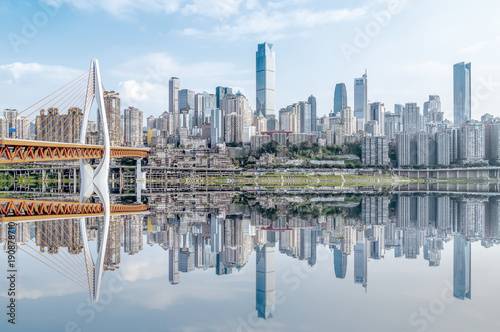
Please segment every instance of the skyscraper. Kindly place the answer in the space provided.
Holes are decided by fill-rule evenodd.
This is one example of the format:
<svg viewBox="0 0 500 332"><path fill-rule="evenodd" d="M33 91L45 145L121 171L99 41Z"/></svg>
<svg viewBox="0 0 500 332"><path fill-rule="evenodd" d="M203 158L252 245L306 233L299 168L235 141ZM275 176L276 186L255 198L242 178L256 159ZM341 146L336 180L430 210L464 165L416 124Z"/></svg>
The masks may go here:
<svg viewBox="0 0 500 332"><path fill-rule="evenodd" d="M258 49L256 53L256 114L260 112L264 115L268 122L268 130L276 130L275 119L275 53L272 49L273 45L266 42L258 45Z"/></svg>
<svg viewBox="0 0 500 332"><path fill-rule="evenodd" d="M465 239L459 235L455 235L454 238L454 263L453 270L454 268L453 279L453 293L454 297L463 300L466 298L471 299L471 248L470 241Z"/></svg>
<svg viewBox="0 0 500 332"><path fill-rule="evenodd" d="M344 83L339 83L335 85L334 100L334 115L338 115L343 108L347 107L347 94L346 87Z"/></svg>
<svg viewBox="0 0 500 332"><path fill-rule="evenodd" d="M378 102L374 102L369 104L369 114L368 116L369 120L377 121L377 122L379 126L379 132L380 136L385 134L384 130L385 122L384 117L385 119L385 107L383 103Z"/></svg>
<svg viewBox="0 0 500 332"><path fill-rule="evenodd" d="M124 143L128 146L139 146L143 144L142 136L143 118L143 112L138 109L133 107L128 107L130 108L124 110L123 121L123 131Z"/></svg>
<svg viewBox="0 0 500 332"><path fill-rule="evenodd" d="M311 132L312 124L311 126L312 121L311 106L308 102L301 102L303 101L299 102L300 118L300 132L310 134ZM269 125L269 121L268 124L268 129L270 132Z"/></svg>
<svg viewBox="0 0 500 332"><path fill-rule="evenodd" d="M312 94L309 98L308 96L308 103L310 104L311 108L311 133L314 133L317 129L317 112L316 99Z"/></svg>
<svg viewBox="0 0 500 332"><path fill-rule="evenodd" d="M259 318L265 318L263 319L271 318L275 307L275 264L274 259L275 251L275 247L273 243L267 242L267 243L256 248L256 307Z"/></svg>
<svg viewBox="0 0 500 332"><path fill-rule="evenodd" d="M421 120L420 109L416 103L406 103L405 108L404 106L402 117L402 121L403 131L412 134L419 132L422 128L421 127Z"/></svg>
<svg viewBox="0 0 500 332"><path fill-rule="evenodd" d="M217 87L216 88L216 106L213 106L213 108L222 108L222 102L225 96L229 94L232 94L232 88L219 86ZM223 110L226 111L228 110Z"/></svg>
<svg viewBox="0 0 500 332"><path fill-rule="evenodd" d="M454 95L454 125L458 127L471 119L471 63L466 63L462 62L454 65L454 89L453 87Z"/></svg>
<svg viewBox="0 0 500 332"><path fill-rule="evenodd" d="M354 79L354 116L359 119L365 119L365 121L372 120L368 116L368 108L367 85L367 72L365 69L365 73L362 77Z"/></svg>
<svg viewBox="0 0 500 332"><path fill-rule="evenodd" d="M177 114L179 111L178 96L178 92L180 89L180 82L179 78L175 77L171 77L169 81L169 112Z"/></svg>
<svg viewBox="0 0 500 332"><path fill-rule="evenodd" d="M122 142L121 129L120 97L118 97L119 93L105 91L104 94L104 98L105 110L108 127L110 142L111 146L120 146ZM98 124L98 128L102 127L100 117L97 118Z"/></svg>

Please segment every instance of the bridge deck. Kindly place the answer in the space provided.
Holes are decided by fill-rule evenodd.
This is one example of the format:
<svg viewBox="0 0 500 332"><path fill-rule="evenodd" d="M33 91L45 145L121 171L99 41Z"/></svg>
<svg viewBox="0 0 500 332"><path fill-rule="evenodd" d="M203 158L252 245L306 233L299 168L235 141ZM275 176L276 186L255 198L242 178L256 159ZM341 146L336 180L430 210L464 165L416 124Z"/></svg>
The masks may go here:
<svg viewBox="0 0 500 332"><path fill-rule="evenodd" d="M0 198L0 222L14 222L38 220L49 219L74 218L99 216L104 215L104 206L99 203L86 203L55 201L45 201L18 199L12 199ZM117 215L135 213L142 213L147 212L147 205L143 204L125 205L111 204L111 215Z"/></svg>
<svg viewBox="0 0 500 332"><path fill-rule="evenodd" d="M35 162L72 160L85 159L98 159L102 158L104 151L104 146L90 145L74 143L53 142L11 139L0 139L0 164L11 163ZM111 147L110 152L111 158L131 157L144 158L148 155L149 149L145 148L125 147Z"/></svg>

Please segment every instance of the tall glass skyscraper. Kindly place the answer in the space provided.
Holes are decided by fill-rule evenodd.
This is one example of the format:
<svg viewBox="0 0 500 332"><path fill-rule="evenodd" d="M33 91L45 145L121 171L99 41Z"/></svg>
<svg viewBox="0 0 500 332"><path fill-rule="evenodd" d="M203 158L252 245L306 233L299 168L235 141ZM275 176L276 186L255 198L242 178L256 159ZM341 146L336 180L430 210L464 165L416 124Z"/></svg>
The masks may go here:
<svg viewBox="0 0 500 332"><path fill-rule="evenodd" d="M335 85L334 100L334 115L338 115L343 108L347 107L347 94L346 87L344 83L339 83Z"/></svg>
<svg viewBox="0 0 500 332"><path fill-rule="evenodd" d="M258 44L258 49L256 53L256 114L262 113L267 118L267 130L272 131L276 129L275 108L275 53L272 49L273 45L268 43Z"/></svg>
<svg viewBox="0 0 500 332"><path fill-rule="evenodd" d="M468 121L471 120L471 63L466 63L462 62L454 65L454 125L458 127L459 126Z"/></svg>
<svg viewBox="0 0 500 332"><path fill-rule="evenodd" d="M354 84L354 116L359 119L365 119L365 121L372 120L367 117L368 109L367 85L367 72L365 69L365 74L361 77L355 79Z"/></svg>

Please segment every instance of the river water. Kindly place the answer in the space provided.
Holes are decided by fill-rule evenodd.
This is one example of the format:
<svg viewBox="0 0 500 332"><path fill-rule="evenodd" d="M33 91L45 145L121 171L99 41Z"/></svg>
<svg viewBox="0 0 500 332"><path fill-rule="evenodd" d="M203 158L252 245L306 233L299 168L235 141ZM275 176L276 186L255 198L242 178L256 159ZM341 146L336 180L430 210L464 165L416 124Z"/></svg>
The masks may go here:
<svg viewBox="0 0 500 332"><path fill-rule="evenodd" d="M93 283L87 268L92 265L84 254L84 240L77 220L40 221L16 225L19 249L16 254L16 325L8 323L9 287L8 245L1 239L0 263L5 275L0 283L1 331L386 331L456 331L500 329L500 319L494 303L500 296L500 288L495 286L500 277L500 196L475 194L399 194L381 193L370 195L285 195L218 193L187 193L149 197L150 214L116 216L112 217L104 262L104 271L97 298L93 303ZM88 217L85 230L92 259L96 260L103 233L102 220ZM2 225L1 238L6 239L7 225Z"/></svg>

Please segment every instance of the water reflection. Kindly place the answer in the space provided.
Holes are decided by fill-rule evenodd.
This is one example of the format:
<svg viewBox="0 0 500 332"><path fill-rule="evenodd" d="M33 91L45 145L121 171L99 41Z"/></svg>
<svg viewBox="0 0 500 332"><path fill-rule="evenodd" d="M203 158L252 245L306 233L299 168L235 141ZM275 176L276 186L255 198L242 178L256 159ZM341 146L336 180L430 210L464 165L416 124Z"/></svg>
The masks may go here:
<svg viewBox="0 0 500 332"><path fill-rule="evenodd" d="M255 260L255 307L258 317L265 319L272 318L276 308L276 274L280 272L275 265L276 255L285 255L314 267L318 260L318 248L322 246L331 249L331 264L335 278L345 279L351 270L353 277L351 282L369 292L370 260L383 260L387 255L410 260L422 257L431 269L440 266L445 243L453 240L453 296L457 299L471 299L471 242L478 242L486 249L498 244L500 237L499 218L500 196L454 195L383 194L366 196L356 195L335 195L307 196L240 194L226 193L191 193L149 196L150 215L112 216L104 261L104 270L109 274L120 268L122 255L145 255L144 243L150 247L159 246L166 251L169 259L168 280L173 286L183 282L183 276L198 270L205 270L219 276L232 274L245 268L252 256ZM30 245L58 265L65 260L79 262L78 270L67 269L80 282L88 277L84 274L76 275L86 263L78 220L26 222L18 224L18 242ZM103 236L102 223L99 218L87 218L86 237L99 249ZM0 245L6 248L6 227L0 229Z"/></svg>

